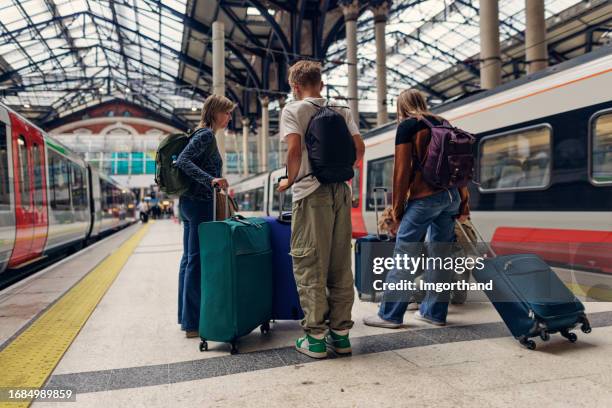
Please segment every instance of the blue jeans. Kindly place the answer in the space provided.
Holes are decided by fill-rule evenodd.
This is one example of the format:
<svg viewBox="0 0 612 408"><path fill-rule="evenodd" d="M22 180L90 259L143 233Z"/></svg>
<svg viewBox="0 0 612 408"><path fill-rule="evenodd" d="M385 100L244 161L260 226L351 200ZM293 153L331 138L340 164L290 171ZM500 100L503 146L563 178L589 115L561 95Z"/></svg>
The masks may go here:
<svg viewBox="0 0 612 408"><path fill-rule="evenodd" d="M198 200L182 196L179 203L180 214L183 220L183 254L180 265L179 276L178 309L178 322L184 331L197 331L199 327L201 292L201 279L200 256L198 229L200 223L213 220L213 205L211 201Z"/></svg>
<svg viewBox="0 0 612 408"><path fill-rule="evenodd" d="M455 242L454 221L459 212L460 198L457 188L441 192L425 198L408 201L397 234L394 256L407 254L409 256L420 257L422 253L422 246L421 242L426 233L430 242ZM409 293L405 294L399 299L396 291L386 291L378 313L382 319L401 324L408 305ZM427 318L440 322L445 322L447 313L450 294L448 291L437 293L433 291L428 291L420 307L421 313ZM425 273L425 282L451 282L453 271L427 269ZM387 275L386 282L391 283L396 283L404 280L413 281L415 276L411 271L404 269L391 269ZM434 245L428 253L428 257L439 256L445 256L443 247Z"/></svg>

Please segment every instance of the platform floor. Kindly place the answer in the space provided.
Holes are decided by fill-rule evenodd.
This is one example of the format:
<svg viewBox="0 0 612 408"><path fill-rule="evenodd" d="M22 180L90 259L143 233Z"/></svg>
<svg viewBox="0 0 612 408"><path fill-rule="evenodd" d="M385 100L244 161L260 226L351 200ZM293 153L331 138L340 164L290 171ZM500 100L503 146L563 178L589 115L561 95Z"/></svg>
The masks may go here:
<svg viewBox="0 0 612 408"><path fill-rule="evenodd" d="M0 360L13 342L28 333L27 327L63 294L100 263L126 252L125 246L131 243L129 258L120 268L117 277L70 344L48 379L47 386L75 388L77 392L77 403L53 403L52 407L195 406L285 406L289 405L337 407L348 406L515 407L520 405L556 407L612 407L612 303L588 303L586 307L595 328L588 336L578 331L579 340L574 345L556 334L547 344L539 341L537 351L522 349L510 335L492 307L486 303L451 307L448 327L436 328L407 317L407 326L399 330L378 329L364 326L360 319L376 311L376 304L356 301L354 309L353 356L316 361L295 352L291 346L301 331L297 322L276 322L267 336L255 331L239 341L240 355L230 355L228 345L210 342L210 351L202 353L198 350L199 339L185 339L176 322L177 271L182 250L181 226L171 221L155 221L144 228L139 225L128 228L43 273L0 293ZM36 402L34 406L46 406L50 403Z"/></svg>

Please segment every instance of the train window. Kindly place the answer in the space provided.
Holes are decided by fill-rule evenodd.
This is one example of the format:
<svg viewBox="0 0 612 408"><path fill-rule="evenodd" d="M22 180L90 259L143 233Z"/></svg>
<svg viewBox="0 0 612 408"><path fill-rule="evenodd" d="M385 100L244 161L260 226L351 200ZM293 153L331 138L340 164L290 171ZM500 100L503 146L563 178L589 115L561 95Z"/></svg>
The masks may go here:
<svg viewBox="0 0 612 408"><path fill-rule="evenodd" d="M5 211L10 209L9 171L8 162L7 132L5 124L1 122L0 127L0 210Z"/></svg>
<svg viewBox="0 0 612 408"><path fill-rule="evenodd" d="M43 202L43 184L41 158L41 150L39 144L33 144L32 149L32 160L34 179L34 202L37 207L42 208Z"/></svg>
<svg viewBox="0 0 612 408"><path fill-rule="evenodd" d="M50 181L52 194L51 207L56 210L70 210L71 202L70 204L69 174L68 163L63 157L51 150L49 150L50 174Z"/></svg>
<svg viewBox="0 0 612 408"><path fill-rule="evenodd" d="M240 211L263 211L264 191L264 186L258 188L238 193L236 193L235 197L238 207Z"/></svg>
<svg viewBox="0 0 612 408"><path fill-rule="evenodd" d="M387 201L389 205L391 204L393 176L394 156L388 156L383 158L369 161L367 165L368 169L367 180L367 192L366 196L367 200L367 211L374 211L375 200L377 200L379 210L383 210L384 202L384 197L380 194L374 194L373 189L376 187L383 187L387 188Z"/></svg>
<svg viewBox="0 0 612 408"><path fill-rule="evenodd" d="M522 190L546 188L550 181L552 128L548 125L537 125L537 126L516 130L483 138L480 145L480 159L479 164L480 190L484 192L512 190Z"/></svg>
<svg viewBox="0 0 612 408"><path fill-rule="evenodd" d="M591 134L591 163L590 174L592 182L596 184L608 184L612 183L612 110L606 112L597 114L592 121Z"/></svg>
<svg viewBox="0 0 612 408"><path fill-rule="evenodd" d="M27 150L27 144L24 136L20 135L17 142L18 146L19 164L19 175L20 173L19 181L21 204L22 207L27 207L31 206L30 185L29 164Z"/></svg>
<svg viewBox="0 0 612 408"><path fill-rule="evenodd" d="M87 200L85 184L84 179L83 169L74 163L70 163L71 173L71 188L72 200L73 206L75 210L82 210L87 208Z"/></svg>

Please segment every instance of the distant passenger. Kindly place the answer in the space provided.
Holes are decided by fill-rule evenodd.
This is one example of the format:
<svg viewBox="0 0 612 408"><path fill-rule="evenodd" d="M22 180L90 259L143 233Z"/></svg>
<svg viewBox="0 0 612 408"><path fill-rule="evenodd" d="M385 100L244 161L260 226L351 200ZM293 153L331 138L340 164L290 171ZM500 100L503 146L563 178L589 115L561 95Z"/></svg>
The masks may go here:
<svg viewBox="0 0 612 408"><path fill-rule="evenodd" d="M146 202L145 201L141 201L138 205L139 217L142 223L147 223L149 215L148 214L148 206Z"/></svg>
<svg viewBox="0 0 612 408"><path fill-rule="evenodd" d="M179 207L180 214L183 221L183 256L180 263L178 305L178 321L188 337L198 337L201 291L200 252L198 234L198 225L203 222L213 220L213 204L214 184L225 190L228 186L227 180L221 177L222 169L222 159L216 144L215 133L219 130L226 128L231 118L231 114L236 105L224 96L211 95L205 100L201 114L201 118L198 128L191 136L188 144L178 157L175 165L193 180L188 191L180 196Z"/></svg>
<svg viewBox="0 0 612 408"><path fill-rule="evenodd" d="M454 223L456 218L463 222L468 218L469 212L467 187L446 189L435 188L424 181L419 170L415 169L413 159L422 160L426 152L431 136L429 128L423 120L425 118L434 124L441 124L442 119L429 111L424 97L419 91L410 89L400 93L397 103L398 125L395 140L395 158L393 180L393 221L397 227L396 243L394 256L406 254L419 258L422 254L419 243L429 230L428 238L430 242L455 242ZM386 291L377 315L367 317L363 320L366 325L389 328L399 328L403 322L403 317L407 309L411 293L397 293ZM415 318L437 325L445 325L448 310L449 292L436 293L428 290L420 306L420 310L415 312ZM427 270L425 280L429 282L451 282L453 271L437 270ZM387 275L386 282L393 283L414 279L409 270L402 269L391 269Z"/></svg>
<svg viewBox="0 0 612 408"><path fill-rule="evenodd" d="M289 82L296 100L286 105L281 116L281 138L288 146L287 159L288 179L282 180L278 188L281 192L292 186L292 220L291 251L294 273L301 303L305 316L301 323L306 335L296 340L296 350L316 359L327 357L326 341L338 354L347 354L351 352L349 332L353 325L351 314L354 299L353 278L351 267L351 193L349 185L343 182L321 184L313 174L305 142L305 135L311 119L328 101L322 97L321 65L317 62L303 60L296 63L289 69ZM364 145L350 110L346 107L333 107L340 105L335 101L330 101L333 108L346 123L345 129L353 159L360 161L364 151ZM323 137L336 138L343 141L334 133L328 134L323 130ZM339 157L346 152L338 152Z"/></svg>

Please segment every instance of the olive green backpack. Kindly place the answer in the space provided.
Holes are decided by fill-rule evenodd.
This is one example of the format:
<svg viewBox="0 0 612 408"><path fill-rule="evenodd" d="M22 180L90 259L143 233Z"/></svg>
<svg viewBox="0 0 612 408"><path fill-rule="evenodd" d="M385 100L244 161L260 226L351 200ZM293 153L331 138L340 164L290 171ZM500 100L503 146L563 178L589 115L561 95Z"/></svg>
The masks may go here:
<svg viewBox="0 0 612 408"><path fill-rule="evenodd" d="M161 141L158 147L156 155L155 180L161 191L171 196L179 196L188 190L190 183L189 179L175 164L178 157L183 150L187 145L190 137L186 134L170 134Z"/></svg>

